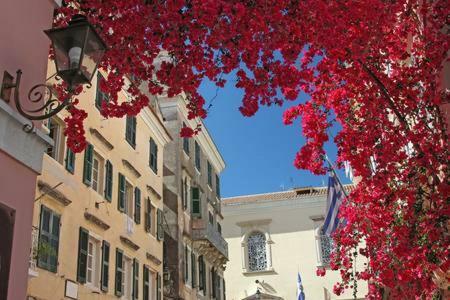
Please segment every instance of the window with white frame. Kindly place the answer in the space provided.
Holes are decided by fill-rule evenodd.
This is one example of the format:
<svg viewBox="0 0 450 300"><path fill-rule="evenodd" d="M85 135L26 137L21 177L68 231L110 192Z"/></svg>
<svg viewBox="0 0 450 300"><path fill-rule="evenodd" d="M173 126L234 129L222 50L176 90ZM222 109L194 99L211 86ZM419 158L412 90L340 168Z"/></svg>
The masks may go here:
<svg viewBox="0 0 450 300"><path fill-rule="evenodd" d="M123 263L123 272L124 272L122 284L122 288L123 294L121 299L125 299L130 300L132 299L132 292L133 274L133 270L132 259L128 257L124 256Z"/></svg>
<svg viewBox="0 0 450 300"><path fill-rule="evenodd" d="M104 181L103 183L104 175L104 160L98 153L94 151L93 155L92 168L92 188L100 194L103 194L103 189Z"/></svg>
<svg viewBox="0 0 450 300"><path fill-rule="evenodd" d="M100 241L96 239L89 235L88 246L87 256L86 273L86 284L88 284L95 288L99 288L100 278Z"/></svg>
<svg viewBox="0 0 450 300"><path fill-rule="evenodd" d="M247 243L248 267L249 271L261 271L267 269L267 262L266 243L266 239L265 235L261 232L255 231L248 236Z"/></svg>
<svg viewBox="0 0 450 300"><path fill-rule="evenodd" d="M129 218L133 219L134 215L134 189L132 185L127 181L126 180L125 187L125 194L126 198L125 203L126 207L125 209L126 213Z"/></svg>
<svg viewBox="0 0 450 300"><path fill-rule="evenodd" d="M64 123L57 118L50 118L47 123L47 127L49 131L48 136L52 139L54 144L48 147L46 153L61 164L63 163L64 153L65 140L64 135Z"/></svg>

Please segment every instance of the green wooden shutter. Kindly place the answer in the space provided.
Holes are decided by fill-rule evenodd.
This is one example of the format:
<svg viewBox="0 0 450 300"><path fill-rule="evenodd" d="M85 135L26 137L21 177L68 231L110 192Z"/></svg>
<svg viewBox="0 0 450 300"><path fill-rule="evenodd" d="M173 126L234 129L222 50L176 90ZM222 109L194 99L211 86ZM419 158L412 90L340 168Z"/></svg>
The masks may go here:
<svg viewBox="0 0 450 300"><path fill-rule="evenodd" d="M150 286L149 277L149 269L146 267L148 266L143 265L143 300L149 300L149 290Z"/></svg>
<svg viewBox="0 0 450 300"><path fill-rule="evenodd" d="M105 186L104 195L105 199L109 201L110 203L112 200L113 180L113 168L112 163L108 160L106 161L105 170Z"/></svg>
<svg viewBox="0 0 450 300"><path fill-rule="evenodd" d="M108 291L109 279L109 271L110 251L110 245L107 241L103 241L102 246L102 255L101 276L101 290L105 292Z"/></svg>
<svg viewBox="0 0 450 300"><path fill-rule="evenodd" d="M125 210L126 192L126 181L124 175L123 176L120 172L119 174L119 180L118 185L119 183L118 194L118 210L122 212L126 211Z"/></svg>
<svg viewBox="0 0 450 300"><path fill-rule="evenodd" d="M191 279L192 284L192 288L195 288L196 284L196 268L195 255L192 251L191 254L191 271L192 281Z"/></svg>
<svg viewBox="0 0 450 300"><path fill-rule="evenodd" d="M42 205L41 208L40 222L39 233L39 249L46 249L46 250L38 252L37 265L41 268L45 269L52 272L56 272L58 263L59 238L60 224L60 216L51 210L46 207Z"/></svg>
<svg viewBox="0 0 450 300"><path fill-rule="evenodd" d="M146 201L146 205L145 222L145 228L146 232L151 232L151 201L149 197L148 197Z"/></svg>
<svg viewBox="0 0 450 300"><path fill-rule="evenodd" d="M163 240L164 236L163 223L163 213L161 209L157 209L157 239L159 240Z"/></svg>
<svg viewBox="0 0 450 300"><path fill-rule="evenodd" d="M66 170L73 174L74 173L75 165L75 153L68 147L67 147L65 163Z"/></svg>
<svg viewBox="0 0 450 300"><path fill-rule="evenodd" d="M79 239L78 252L77 277L77 281L81 283L85 283L86 281L87 264L88 250L88 246L89 232L81 226L79 229Z"/></svg>
<svg viewBox="0 0 450 300"><path fill-rule="evenodd" d="M123 251L117 248L116 249L116 257L115 276L115 295L120 297L123 293L122 285L123 279Z"/></svg>
<svg viewBox="0 0 450 300"><path fill-rule="evenodd" d="M100 87L100 83L103 78L103 77L100 72L97 72L97 83L96 90L95 107L100 110L101 110L102 104L104 100L104 95L101 90Z"/></svg>
<svg viewBox="0 0 450 300"><path fill-rule="evenodd" d="M191 210L192 215L195 216L200 217L201 215L200 195L200 191L198 187L192 187L191 190L192 203Z"/></svg>
<svg viewBox="0 0 450 300"><path fill-rule="evenodd" d="M93 155L93 146L90 144L88 144L85 150L84 162L83 177L83 181L86 185L90 186L92 182L92 175Z"/></svg>
<svg viewBox="0 0 450 300"><path fill-rule="evenodd" d="M188 249L186 245L184 247L184 282L187 283L188 281L189 272L188 265L188 260L189 258L188 253Z"/></svg>
<svg viewBox="0 0 450 300"><path fill-rule="evenodd" d="M141 220L141 193L140 189L136 187L134 193L135 197L134 216L134 220L136 224L140 224Z"/></svg>
<svg viewBox="0 0 450 300"><path fill-rule="evenodd" d="M161 276L158 272L157 275L157 300L161 300Z"/></svg>
<svg viewBox="0 0 450 300"><path fill-rule="evenodd" d="M206 265L203 259L203 279L202 277L203 281L204 291L204 295L208 294L207 293L208 288L206 278L207 274L207 270Z"/></svg>
<svg viewBox="0 0 450 300"><path fill-rule="evenodd" d="M218 175L216 174L215 178L216 180L216 194L219 199L221 197L220 188L220 180Z"/></svg>
<svg viewBox="0 0 450 300"><path fill-rule="evenodd" d="M150 168L156 173L158 172L157 165L158 147L154 140L151 137L149 144L149 149L150 147L149 153L150 151L149 162Z"/></svg>
<svg viewBox="0 0 450 300"><path fill-rule="evenodd" d="M126 119L126 139L129 144L134 148L136 144L136 117L134 116L127 116Z"/></svg>
<svg viewBox="0 0 450 300"><path fill-rule="evenodd" d="M184 180L184 194L183 209L186 210L188 205L187 206L189 199L188 201L189 195L189 191L187 183L187 176Z"/></svg>
<svg viewBox="0 0 450 300"><path fill-rule="evenodd" d="M132 294L132 299L134 300L138 299L139 293L139 263L137 259L133 259L133 275Z"/></svg>

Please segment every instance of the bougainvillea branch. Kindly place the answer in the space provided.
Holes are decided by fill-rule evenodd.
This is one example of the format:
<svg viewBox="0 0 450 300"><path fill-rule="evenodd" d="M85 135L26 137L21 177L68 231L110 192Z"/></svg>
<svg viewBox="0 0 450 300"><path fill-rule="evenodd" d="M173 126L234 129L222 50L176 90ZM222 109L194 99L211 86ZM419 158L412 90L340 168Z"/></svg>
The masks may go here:
<svg viewBox="0 0 450 300"><path fill-rule="evenodd" d="M294 104L284 112L284 122L291 125L299 119L306 142L295 157L295 166L323 175L327 170L322 160L324 143L330 140L326 130L333 125L331 119L340 124L341 130L334 139L338 149L338 164L348 160L360 182L342 205L340 215L348 221L334 235L336 247L330 267L340 271L343 280L336 284L334 291L339 294L357 278L370 282L367 299L381 299L380 289L389 290L391 299L430 299L437 288L432 274L449 271L449 193L448 140L441 105L449 101L449 92L442 88L441 73L449 51L448 20L450 2L443 0L364 1L284 0L107 0L69 0L60 10L56 23L61 26L75 13L84 13L99 31L109 47L99 67L109 72L101 87L111 100L103 106L102 114L106 117L119 117L136 114L149 103L146 94L173 96L183 92L188 96L189 119L206 117L205 101L198 91L201 82L207 78L221 88L225 85L224 75L236 72L236 87L244 91L240 112L245 116L253 116L261 106L280 105L287 101ZM83 149L82 121L87 116L72 103L67 132L69 145L75 152ZM366 246L359 251L368 261L366 269L354 271L355 248L362 243ZM126 89L132 100L123 102L116 95L122 89ZM180 133L184 136L191 136L200 130L185 127ZM310 96L306 102L298 102L300 91ZM124 77L132 79L133 84L125 85ZM369 167L371 158L376 164L376 169Z"/></svg>

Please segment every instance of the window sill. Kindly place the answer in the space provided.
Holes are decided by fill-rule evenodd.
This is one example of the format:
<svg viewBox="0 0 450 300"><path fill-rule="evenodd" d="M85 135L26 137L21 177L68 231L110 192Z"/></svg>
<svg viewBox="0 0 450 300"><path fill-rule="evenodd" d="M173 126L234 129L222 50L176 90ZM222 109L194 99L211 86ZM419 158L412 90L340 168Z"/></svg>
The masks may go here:
<svg viewBox="0 0 450 300"><path fill-rule="evenodd" d="M241 273L245 276L262 275L277 274L273 268L270 268L265 270L251 271L245 270Z"/></svg>

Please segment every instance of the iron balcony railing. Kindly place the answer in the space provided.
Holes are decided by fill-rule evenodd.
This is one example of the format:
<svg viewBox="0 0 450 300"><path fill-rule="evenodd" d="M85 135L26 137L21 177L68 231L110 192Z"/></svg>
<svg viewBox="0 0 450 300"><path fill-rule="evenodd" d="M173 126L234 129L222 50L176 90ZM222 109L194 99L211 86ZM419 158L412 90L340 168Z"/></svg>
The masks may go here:
<svg viewBox="0 0 450 300"><path fill-rule="evenodd" d="M214 226L205 220L197 220L196 225L203 225L201 226L193 226L192 231L192 238L195 240L206 240L210 242L218 251L228 259L228 244L222 236Z"/></svg>

